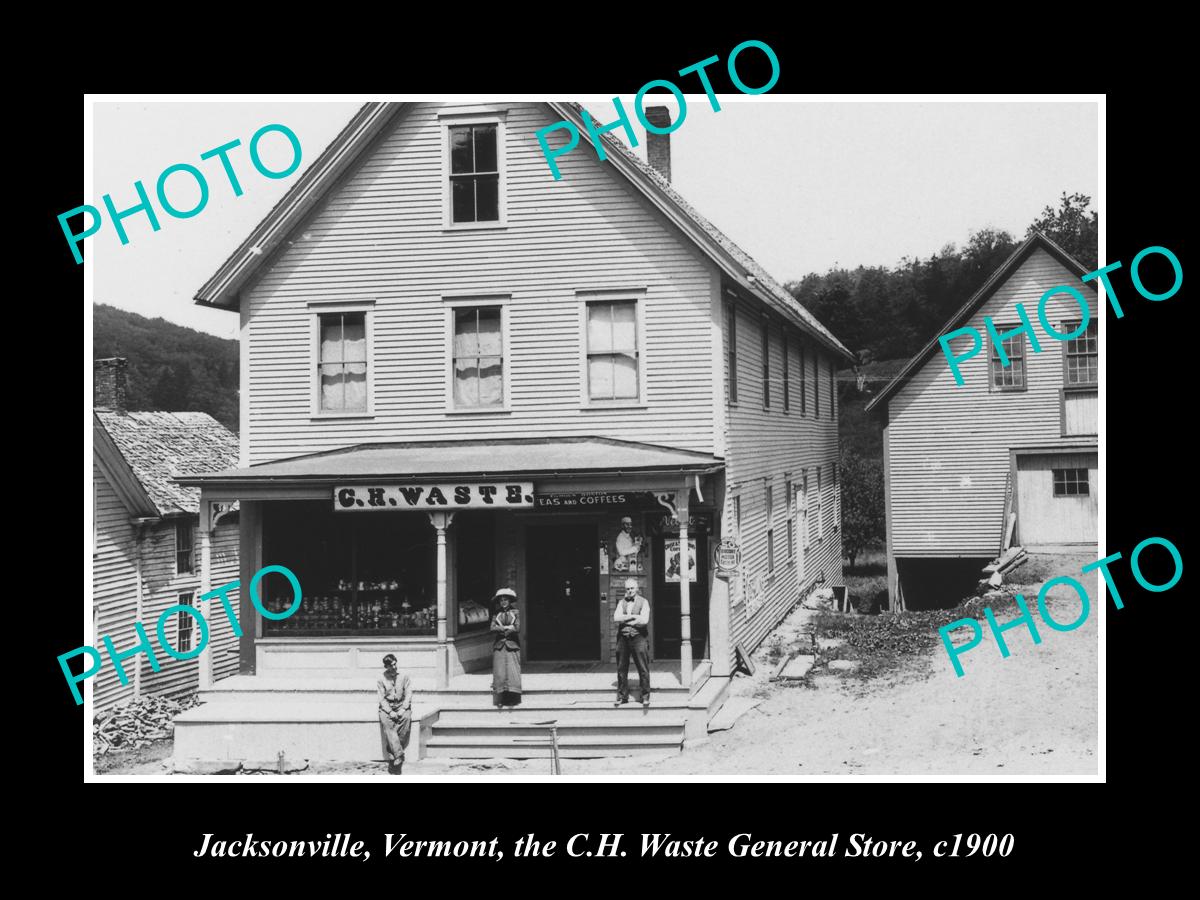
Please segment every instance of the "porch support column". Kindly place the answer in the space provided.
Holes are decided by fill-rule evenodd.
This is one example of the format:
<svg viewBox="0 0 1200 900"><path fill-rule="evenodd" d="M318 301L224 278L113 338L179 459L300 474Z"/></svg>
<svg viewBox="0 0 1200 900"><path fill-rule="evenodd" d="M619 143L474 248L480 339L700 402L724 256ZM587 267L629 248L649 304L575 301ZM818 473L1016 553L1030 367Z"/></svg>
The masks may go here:
<svg viewBox="0 0 1200 900"><path fill-rule="evenodd" d="M211 553L211 545L213 521L212 512L212 503L202 496L199 513L200 551L199 597L209 592L212 588ZM210 638L205 644L198 658L199 664L199 689L202 691L210 689L213 681L212 636L210 631Z"/></svg>
<svg viewBox="0 0 1200 900"><path fill-rule="evenodd" d="M688 522L689 514L690 484L685 477L681 489L676 498L676 505L679 523L680 557L680 587L681 639L680 652L681 668L680 677L682 687L689 690L692 684L693 668L691 637L690 581ZM702 561L697 560L698 567Z"/></svg>
<svg viewBox="0 0 1200 900"><path fill-rule="evenodd" d="M449 680L448 630L447 625L448 599L448 579L447 540L446 533L454 517L454 512L430 512L429 517L436 531L436 587L437 609L437 642L435 662L435 676L437 690L447 689Z"/></svg>

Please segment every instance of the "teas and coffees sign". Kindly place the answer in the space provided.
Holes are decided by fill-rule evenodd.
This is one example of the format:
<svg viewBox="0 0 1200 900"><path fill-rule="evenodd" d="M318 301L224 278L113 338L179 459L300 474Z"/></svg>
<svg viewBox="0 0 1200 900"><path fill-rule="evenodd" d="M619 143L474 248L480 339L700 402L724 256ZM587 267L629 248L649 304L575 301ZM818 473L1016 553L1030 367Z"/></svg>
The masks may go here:
<svg viewBox="0 0 1200 900"><path fill-rule="evenodd" d="M493 483L440 483L432 484L334 487L334 511L361 510L415 510L513 508L534 506L532 482L497 482Z"/></svg>

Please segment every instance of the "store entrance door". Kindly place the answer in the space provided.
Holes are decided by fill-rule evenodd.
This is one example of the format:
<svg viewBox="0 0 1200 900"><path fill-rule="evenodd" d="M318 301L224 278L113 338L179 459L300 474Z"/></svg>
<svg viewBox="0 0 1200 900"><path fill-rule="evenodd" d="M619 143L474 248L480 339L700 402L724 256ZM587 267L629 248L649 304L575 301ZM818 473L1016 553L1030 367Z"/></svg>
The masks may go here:
<svg viewBox="0 0 1200 900"><path fill-rule="evenodd" d="M526 623L527 657L530 661L599 660L601 639L599 609L598 537L595 524L530 525L527 529L526 570L527 598Z"/></svg>

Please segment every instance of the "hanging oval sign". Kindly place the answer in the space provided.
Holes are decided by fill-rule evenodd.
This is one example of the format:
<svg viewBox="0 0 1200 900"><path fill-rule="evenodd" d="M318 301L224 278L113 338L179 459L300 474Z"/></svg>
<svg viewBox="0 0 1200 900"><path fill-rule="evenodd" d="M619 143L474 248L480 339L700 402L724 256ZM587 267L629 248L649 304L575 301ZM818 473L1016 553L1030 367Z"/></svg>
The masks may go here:
<svg viewBox="0 0 1200 900"><path fill-rule="evenodd" d="M731 539L723 539L717 546L714 552L716 566L719 570L730 571L736 570L740 563L740 549L735 541Z"/></svg>

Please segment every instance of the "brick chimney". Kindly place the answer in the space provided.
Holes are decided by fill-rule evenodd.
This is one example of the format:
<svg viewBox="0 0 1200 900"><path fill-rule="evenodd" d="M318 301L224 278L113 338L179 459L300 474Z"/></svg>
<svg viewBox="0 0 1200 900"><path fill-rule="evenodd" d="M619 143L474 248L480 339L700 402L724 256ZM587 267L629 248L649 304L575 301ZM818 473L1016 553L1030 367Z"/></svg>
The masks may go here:
<svg viewBox="0 0 1200 900"><path fill-rule="evenodd" d="M93 402L95 408L126 410L126 379L127 359L123 358L94 359L94 385Z"/></svg>
<svg viewBox="0 0 1200 900"><path fill-rule="evenodd" d="M649 165L656 170L670 183L671 177L670 152L670 134L657 134L647 130L647 157ZM665 106L654 106L644 109L646 121L659 128L667 128L671 125L670 109Z"/></svg>

